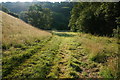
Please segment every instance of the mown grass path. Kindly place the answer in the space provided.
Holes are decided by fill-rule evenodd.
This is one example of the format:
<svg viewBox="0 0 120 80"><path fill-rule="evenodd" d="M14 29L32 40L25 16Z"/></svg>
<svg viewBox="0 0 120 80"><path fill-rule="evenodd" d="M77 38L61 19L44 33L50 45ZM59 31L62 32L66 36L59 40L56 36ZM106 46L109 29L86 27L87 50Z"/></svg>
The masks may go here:
<svg viewBox="0 0 120 80"><path fill-rule="evenodd" d="M29 49L26 49L29 51L24 51L18 55L12 54L14 55L10 57L12 58L6 58L2 60L4 60L3 69L6 69L4 73L4 78L42 78L101 78L100 73L99 75L100 69L100 68L102 65L89 59L89 54L84 47L83 45L82 47L82 42L80 42L80 38L78 33L68 32L55 32L54 31L53 36L50 40L43 44L45 46L41 46L40 48L41 43L38 43L32 47ZM31 49L32 48L32 51Z"/></svg>
<svg viewBox="0 0 120 80"><path fill-rule="evenodd" d="M78 37L78 33L68 32L70 33L66 32L58 32L54 34L57 35L57 36L62 38L60 38L61 40L61 44L59 46L59 54L57 54L56 58L59 60L55 61L57 60L54 61L54 65L51 70L50 74L48 76L52 78L87 78L85 77L91 78L89 77L94 78L99 78L101 77L98 72L99 72L99 68L100 68L98 64L93 62L89 60L88 55L83 52L84 50L81 46L81 42L79 42Z"/></svg>

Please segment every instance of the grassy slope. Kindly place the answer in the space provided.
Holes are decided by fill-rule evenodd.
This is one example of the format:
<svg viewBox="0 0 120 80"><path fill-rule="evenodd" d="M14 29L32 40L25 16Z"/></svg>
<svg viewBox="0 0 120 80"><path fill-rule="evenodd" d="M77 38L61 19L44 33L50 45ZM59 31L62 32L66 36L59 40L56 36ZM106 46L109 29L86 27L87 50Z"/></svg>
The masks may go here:
<svg viewBox="0 0 120 80"><path fill-rule="evenodd" d="M36 28L28 24L27 24L21 20L12 16L9 15L5 13L0 11L1 14L2 12L2 27L3 29L2 34L3 44L8 45L6 44L11 44L15 45L13 44L18 44L30 42L37 40L39 40L49 36L51 36L51 34L47 32Z"/></svg>
<svg viewBox="0 0 120 80"><path fill-rule="evenodd" d="M21 20L12 16L9 15L1 11L0 10L0 14L2 14L2 21L0 23L2 23L2 41L3 57L3 76L10 74L11 70L18 66L27 59L29 58L41 48L51 37L51 33L38 29L28 24L27 24Z"/></svg>

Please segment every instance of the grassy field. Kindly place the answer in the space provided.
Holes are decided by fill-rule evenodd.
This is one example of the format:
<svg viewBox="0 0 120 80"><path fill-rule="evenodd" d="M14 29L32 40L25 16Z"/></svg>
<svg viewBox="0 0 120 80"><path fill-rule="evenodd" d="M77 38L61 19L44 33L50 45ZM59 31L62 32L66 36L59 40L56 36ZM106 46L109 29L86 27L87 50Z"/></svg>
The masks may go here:
<svg viewBox="0 0 120 80"><path fill-rule="evenodd" d="M118 56L117 58L118 52L118 42L116 38L110 38L106 37L94 36L90 34L79 33L71 32L62 32L52 31L52 35L48 32L37 29L25 23L18 19L8 15L2 12L3 16L3 38L2 36L3 42L3 46L2 44L3 51L2 55L3 55L2 61L2 65L3 79L10 78L18 79L33 78L116 78L118 75L118 66L117 61L118 63Z"/></svg>
<svg viewBox="0 0 120 80"><path fill-rule="evenodd" d="M3 56L4 54L3 60L3 72L4 78L110 78L117 77L118 71L117 63L117 59L118 49L117 40L113 38L101 37L97 37L92 35L79 33L67 32L55 32L52 34L54 34L52 38L46 42L41 43L37 43L29 47L25 46L29 49L23 50L22 48L24 47L18 48L14 53L13 51L15 50L10 49L6 51L3 52ZM8 55L5 55L4 52L9 52L12 54Z"/></svg>

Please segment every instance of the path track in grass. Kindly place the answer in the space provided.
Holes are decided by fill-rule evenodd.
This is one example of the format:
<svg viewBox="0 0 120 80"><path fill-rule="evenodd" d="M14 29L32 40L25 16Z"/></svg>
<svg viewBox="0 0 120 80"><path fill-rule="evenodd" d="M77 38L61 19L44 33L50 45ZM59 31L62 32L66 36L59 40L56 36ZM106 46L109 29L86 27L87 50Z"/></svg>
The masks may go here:
<svg viewBox="0 0 120 80"><path fill-rule="evenodd" d="M98 72L99 72L99 68L100 68L98 64L93 62L88 59L88 54L87 54L83 52L84 50L85 49L81 47L81 42L79 42L78 37L78 33L70 32L56 32L55 35L58 35L56 36L61 37L60 40L61 38L61 43L59 47L59 52L56 56L56 59L58 60L53 61L54 65L52 66L51 71L48 76L52 78L87 78L85 77L91 78L89 77L94 78L99 78L101 77Z"/></svg>
<svg viewBox="0 0 120 80"><path fill-rule="evenodd" d="M89 60L88 59L88 55L87 57L86 53L82 52L84 50L81 46L81 42L79 42L78 37L78 33L68 32L54 32L54 34L51 40L48 41L42 48L38 48L37 52L36 52L22 62L16 67L15 67L11 70L10 74L7 75L3 78L80 78L89 77L96 78L100 77L98 73L99 71L99 65L96 63L95 63L92 65L91 65L93 62ZM39 42L38 44L40 44Z"/></svg>

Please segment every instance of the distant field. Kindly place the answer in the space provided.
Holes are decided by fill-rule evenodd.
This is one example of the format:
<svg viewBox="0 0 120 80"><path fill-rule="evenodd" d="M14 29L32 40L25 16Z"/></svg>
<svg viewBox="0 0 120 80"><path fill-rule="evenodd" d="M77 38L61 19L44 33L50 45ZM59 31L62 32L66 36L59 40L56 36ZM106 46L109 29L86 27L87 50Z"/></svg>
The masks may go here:
<svg viewBox="0 0 120 80"><path fill-rule="evenodd" d="M9 15L5 13L1 12L3 15L3 33L3 38L2 36L3 42L3 46L2 44L3 50L2 67L3 75L3 79L10 78L18 79L33 78L113 78L117 77L118 71L118 67L117 63L118 57L117 58L118 52L118 48L117 39L115 38L102 37L98 36L94 36L90 34L79 33L75 32L65 32L52 31L52 35L48 32L40 30L29 25L20 20Z"/></svg>

